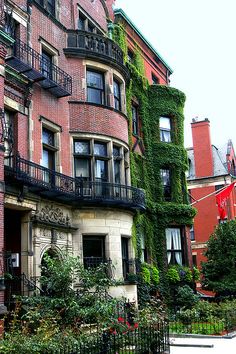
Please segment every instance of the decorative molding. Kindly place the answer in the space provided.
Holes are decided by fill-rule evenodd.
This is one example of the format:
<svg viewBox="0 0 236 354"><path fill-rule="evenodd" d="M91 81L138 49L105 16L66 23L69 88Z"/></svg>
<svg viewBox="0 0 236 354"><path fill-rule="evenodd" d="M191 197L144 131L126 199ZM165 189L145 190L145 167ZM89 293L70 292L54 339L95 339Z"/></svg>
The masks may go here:
<svg viewBox="0 0 236 354"><path fill-rule="evenodd" d="M36 221L45 223L53 225L61 226L70 228L71 226L71 221L68 215L65 216L60 208L56 207L55 207L51 204L52 205L47 205L40 210L37 210L33 216L32 217L32 221Z"/></svg>

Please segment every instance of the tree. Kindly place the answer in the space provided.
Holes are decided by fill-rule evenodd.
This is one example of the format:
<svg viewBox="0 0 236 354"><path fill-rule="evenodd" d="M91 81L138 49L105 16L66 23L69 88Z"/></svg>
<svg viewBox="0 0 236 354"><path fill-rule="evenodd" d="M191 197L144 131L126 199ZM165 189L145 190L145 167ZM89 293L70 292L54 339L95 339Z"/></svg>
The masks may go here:
<svg viewBox="0 0 236 354"><path fill-rule="evenodd" d="M202 270L203 278L202 282L203 288L214 291L217 295L221 296L232 295L236 295L236 220L232 220L226 223L221 224L217 227L207 243L207 250L205 254L207 258L207 261L202 263Z"/></svg>

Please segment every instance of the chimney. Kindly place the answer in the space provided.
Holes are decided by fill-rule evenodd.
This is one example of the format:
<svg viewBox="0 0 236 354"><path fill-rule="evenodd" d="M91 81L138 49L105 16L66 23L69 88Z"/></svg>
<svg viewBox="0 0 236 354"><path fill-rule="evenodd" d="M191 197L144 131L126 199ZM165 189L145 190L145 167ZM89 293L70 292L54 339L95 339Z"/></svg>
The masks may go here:
<svg viewBox="0 0 236 354"><path fill-rule="evenodd" d="M213 176L213 158L211 141L210 130L210 122L207 117L203 120L199 120L195 118L191 122L192 133L193 145L195 164L195 175L197 178L200 177Z"/></svg>

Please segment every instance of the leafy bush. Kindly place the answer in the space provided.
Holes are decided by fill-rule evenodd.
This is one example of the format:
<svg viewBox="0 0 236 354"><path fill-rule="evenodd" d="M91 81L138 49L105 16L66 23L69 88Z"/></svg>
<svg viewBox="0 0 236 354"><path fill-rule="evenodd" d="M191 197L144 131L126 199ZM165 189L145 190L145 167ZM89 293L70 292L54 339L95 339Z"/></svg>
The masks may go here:
<svg viewBox="0 0 236 354"><path fill-rule="evenodd" d="M199 296L195 294L193 290L187 285L185 285L181 287L178 287L177 292L177 305L187 308L192 308L199 300Z"/></svg>
<svg viewBox="0 0 236 354"><path fill-rule="evenodd" d="M157 286L158 285L160 280L159 271L154 265L150 265L150 271L151 279L151 283L155 286Z"/></svg>
<svg viewBox="0 0 236 354"><path fill-rule="evenodd" d="M180 281L180 276L178 270L174 267L170 267L167 272L167 277L171 283L175 283L174 284Z"/></svg>
<svg viewBox="0 0 236 354"><path fill-rule="evenodd" d="M142 263L141 268L141 275L143 280L146 284L150 285L151 281L151 277L149 265L146 263Z"/></svg>

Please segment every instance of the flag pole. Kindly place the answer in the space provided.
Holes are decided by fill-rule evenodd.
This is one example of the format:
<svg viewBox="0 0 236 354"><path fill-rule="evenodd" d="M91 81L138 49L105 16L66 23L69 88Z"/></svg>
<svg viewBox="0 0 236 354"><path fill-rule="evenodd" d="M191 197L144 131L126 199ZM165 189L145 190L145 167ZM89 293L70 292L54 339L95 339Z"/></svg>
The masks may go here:
<svg viewBox="0 0 236 354"><path fill-rule="evenodd" d="M209 194L199 199L194 201L194 202L190 204L191 206L194 205L199 202L215 194L217 194L221 192L229 186L230 185L226 185L220 189Z"/></svg>

